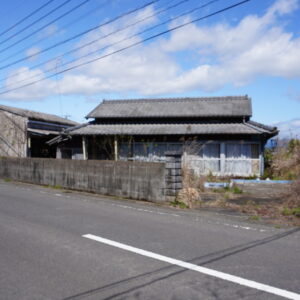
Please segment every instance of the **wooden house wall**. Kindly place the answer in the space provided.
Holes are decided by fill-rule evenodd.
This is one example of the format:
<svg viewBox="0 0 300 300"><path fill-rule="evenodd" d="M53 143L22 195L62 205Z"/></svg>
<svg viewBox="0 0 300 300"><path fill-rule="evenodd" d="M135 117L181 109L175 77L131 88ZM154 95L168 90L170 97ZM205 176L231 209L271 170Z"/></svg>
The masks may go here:
<svg viewBox="0 0 300 300"><path fill-rule="evenodd" d="M151 136L120 137L116 139L110 136L94 136L86 137L88 159L103 159L114 160L114 150L117 149L117 159L127 161L125 160L156 162L162 162L166 160L165 151L181 151L183 154L183 164L194 171L197 175L211 173L218 176L258 176L262 174L263 170L263 153L264 141L260 140L259 136L236 136L225 135L221 136L155 136ZM117 139L117 145L114 144Z"/></svg>

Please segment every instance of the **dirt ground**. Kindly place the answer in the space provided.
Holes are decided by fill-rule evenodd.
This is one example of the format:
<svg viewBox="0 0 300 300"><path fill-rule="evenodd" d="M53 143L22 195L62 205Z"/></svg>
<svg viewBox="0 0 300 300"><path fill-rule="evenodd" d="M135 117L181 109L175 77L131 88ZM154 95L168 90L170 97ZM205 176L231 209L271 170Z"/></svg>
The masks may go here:
<svg viewBox="0 0 300 300"><path fill-rule="evenodd" d="M288 199L285 194L277 195L276 197L267 195L269 196L262 197L261 195L257 196L241 192L237 194L230 191L221 190L207 191L197 194L193 193L191 190L187 190L187 194L181 196L174 202L170 205L185 209L197 209L222 210L222 212L230 214L235 213L240 213L249 216L249 220L256 222L261 222L273 224L278 227L283 226L300 226L300 213L299 209L290 209Z"/></svg>
<svg viewBox="0 0 300 300"><path fill-rule="evenodd" d="M261 221L274 224L279 226L283 225L294 226L300 226L300 215L294 212L294 210L289 209L284 194L280 197L276 198L267 198L255 197L252 195L232 195L224 198L220 197L214 201L202 202L200 207L205 208L222 208L226 211L234 211L249 215L249 220L256 221Z"/></svg>

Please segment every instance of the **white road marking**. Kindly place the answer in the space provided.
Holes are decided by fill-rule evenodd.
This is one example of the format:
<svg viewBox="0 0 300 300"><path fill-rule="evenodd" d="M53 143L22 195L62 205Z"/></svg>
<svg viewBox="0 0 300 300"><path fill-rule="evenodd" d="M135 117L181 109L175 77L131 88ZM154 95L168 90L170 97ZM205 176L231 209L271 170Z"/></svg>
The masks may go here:
<svg viewBox="0 0 300 300"><path fill-rule="evenodd" d="M152 252L141 249L128 245L114 241L94 235L90 234L86 234L81 236L107 245L108 245L131 252L148 257L172 264L187 269L211 276L228 281L251 288L279 296L289 299L300 300L300 295L289 291L274 287L250 280L211 269L203 267L193 264L165 256Z"/></svg>
<svg viewBox="0 0 300 300"><path fill-rule="evenodd" d="M205 219L205 222L211 224L215 224L229 227L237 229L251 230L260 232L273 231L275 230L268 229L268 230L250 227L248 226L244 226L233 224L225 223L221 223L217 221L212 222ZM110 205L120 207L126 209L134 210L144 212L151 213L159 215L166 215L176 217L181 217L180 215L172 213L168 213L157 211L147 210L149 209L136 208L131 206L116 204L113 203ZM197 217L196 217L195 221L199 221L197 222L203 221L201 218Z"/></svg>

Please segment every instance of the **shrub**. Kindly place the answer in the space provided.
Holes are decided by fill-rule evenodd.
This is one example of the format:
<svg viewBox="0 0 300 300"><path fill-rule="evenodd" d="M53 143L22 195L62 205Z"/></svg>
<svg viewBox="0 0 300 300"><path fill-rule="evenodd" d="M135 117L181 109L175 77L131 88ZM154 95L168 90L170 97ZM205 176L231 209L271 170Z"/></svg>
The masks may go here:
<svg viewBox="0 0 300 300"><path fill-rule="evenodd" d="M239 187L235 186L232 187L232 192L235 194L242 194L243 192Z"/></svg>

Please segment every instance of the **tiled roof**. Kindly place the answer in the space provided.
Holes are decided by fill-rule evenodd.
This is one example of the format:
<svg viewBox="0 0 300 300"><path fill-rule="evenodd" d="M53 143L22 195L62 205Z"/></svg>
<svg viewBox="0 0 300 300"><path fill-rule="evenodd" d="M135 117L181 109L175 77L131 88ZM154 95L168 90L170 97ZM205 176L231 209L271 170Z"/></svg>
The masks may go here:
<svg viewBox="0 0 300 300"><path fill-rule="evenodd" d="M59 124L74 126L78 124L78 123L55 115L42 113L34 111L23 109L12 107L1 105L0 106L0 110L8 112L24 117L28 118L32 120L35 120L47 122Z"/></svg>
<svg viewBox="0 0 300 300"><path fill-rule="evenodd" d="M151 99L118 100L104 100L91 112L87 116L87 118L146 118L153 117L157 118L174 117L202 117L223 116L231 117L246 116L250 117L252 113L251 99L247 96L230 96L226 97L214 97L192 98L173 98Z"/></svg>
<svg viewBox="0 0 300 300"><path fill-rule="evenodd" d="M250 119L247 123L256 127L260 128L264 130L270 131L274 131L276 130L277 132L277 127L274 127L270 126L257 122L251 120Z"/></svg>
<svg viewBox="0 0 300 300"><path fill-rule="evenodd" d="M245 123L191 123L189 124L86 124L83 126L67 130L65 133L72 135L169 135L212 134L260 134L265 133L270 134L272 131L256 127L256 126Z"/></svg>

